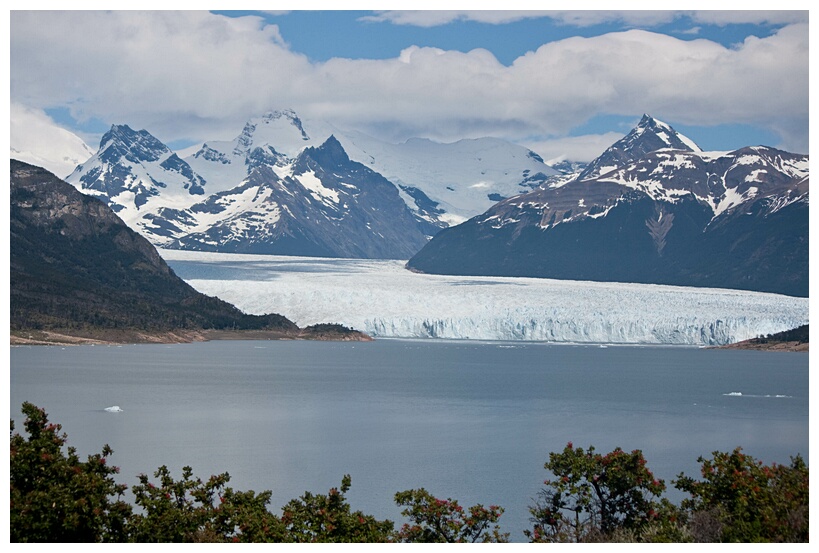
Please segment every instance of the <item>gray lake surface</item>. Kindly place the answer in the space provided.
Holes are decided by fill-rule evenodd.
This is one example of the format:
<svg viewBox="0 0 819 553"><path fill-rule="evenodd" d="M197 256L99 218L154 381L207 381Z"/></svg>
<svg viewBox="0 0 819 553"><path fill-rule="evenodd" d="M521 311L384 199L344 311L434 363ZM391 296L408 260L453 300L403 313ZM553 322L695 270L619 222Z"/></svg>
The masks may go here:
<svg viewBox="0 0 819 553"><path fill-rule="evenodd" d="M522 531L530 525L528 509L548 475L542 466L552 451L561 451L567 442L604 453L616 448L643 450L650 469L670 487L666 496L677 503L683 496L670 485L680 472L699 476L697 457L738 447L766 463L786 463L798 452L809 462L808 354L704 349L685 347L580 346L528 343L382 339L368 343L281 341L225 341L172 345L11 347L10 355L10 416L22 432L21 402L29 401L45 409L82 456L100 451L106 442L115 450L110 463L121 467L118 482L133 486L139 473L149 474L166 464L177 479L186 464L201 478L228 471L234 490L273 491L272 512L307 491L325 493L349 473L353 482L348 497L353 509L403 523L392 496L399 490L423 487L438 497L457 499L463 505L496 504L506 508L499 525L516 541L525 541ZM121 413L104 410L119 405Z"/></svg>

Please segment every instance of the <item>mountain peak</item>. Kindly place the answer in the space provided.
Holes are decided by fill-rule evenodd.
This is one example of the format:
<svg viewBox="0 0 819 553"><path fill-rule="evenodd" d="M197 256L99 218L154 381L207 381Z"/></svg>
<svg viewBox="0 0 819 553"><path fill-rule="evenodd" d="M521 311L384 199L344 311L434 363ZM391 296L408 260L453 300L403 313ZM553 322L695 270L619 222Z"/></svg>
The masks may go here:
<svg viewBox="0 0 819 553"><path fill-rule="evenodd" d="M289 109L269 110L260 117L255 117L248 120L241 134L236 140L235 154L243 155L251 151L256 147L270 145L289 156L293 156L311 139L305 130L302 122L294 110Z"/></svg>
<svg viewBox="0 0 819 553"><path fill-rule="evenodd" d="M609 147L603 154L588 165L577 180L585 180L599 176L633 162L652 152L663 149L670 149L695 152L702 151L694 141L678 132L669 125L644 113L637 126L630 131L626 136Z"/></svg>
<svg viewBox="0 0 819 553"><path fill-rule="evenodd" d="M299 159L311 158L321 164L329 164L333 166L350 164L350 159L340 142L334 135L330 135L324 143L317 147L308 147L302 153Z"/></svg>
<svg viewBox="0 0 819 553"><path fill-rule="evenodd" d="M645 112L642 117L637 126L638 127L647 127L655 125L660 122L655 119L650 115ZM665 125L664 123L661 124Z"/></svg>
<svg viewBox="0 0 819 553"><path fill-rule="evenodd" d="M265 113L261 118L261 123L265 125L275 124L277 121L286 126L291 126L298 130L303 140L307 142L310 138L305 131L301 120L294 110L288 108L281 110L271 110Z"/></svg>
<svg viewBox="0 0 819 553"><path fill-rule="evenodd" d="M135 131L127 125L118 125L114 124L103 136L100 143L101 158L106 161L115 161L124 158L133 163L139 163L145 161L156 161L169 152L169 148L146 130Z"/></svg>
<svg viewBox="0 0 819 553"><path fill-rule="evenodd" d="M666 143L667 147L680 150L686 150L696 152L702 152L701 148L692 140L684 135L678 132L669 125L647 114L644 113L637 127L631 132L637 134L648 131L652 133Z"/></svg>
<svg viewBox="0 0 819 553"><path fill-rule="evenodd" d="M122 125L112 124L110 128L102 137L100 143L100 148L102 148L109 143L116 140L124 142L128 142L132 141L136 138L137 133L127 125Z"/></svg>

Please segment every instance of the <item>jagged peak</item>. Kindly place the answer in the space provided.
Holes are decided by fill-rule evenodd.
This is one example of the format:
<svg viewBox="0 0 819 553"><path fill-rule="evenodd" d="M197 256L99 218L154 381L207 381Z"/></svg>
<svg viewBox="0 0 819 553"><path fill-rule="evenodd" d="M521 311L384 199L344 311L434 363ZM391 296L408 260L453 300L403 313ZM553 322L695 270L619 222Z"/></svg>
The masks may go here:
<svg viewBox="0 0 819 553"><path fill-rule="evenodd" d="M311 156L315 154L326 156L330 156L334 159L340 161L349 161L349 157L344 148L337 138L331 134L319 147L311 147L304 150L304 153Z"/></svg>
<svg viewBox="0 0 819 553"><path fill-rule="evenodd" d="M100 144L101 147L107 143L116 140L126 143L145 142L155 142L164 145L155 137L151 133L144 129L137 131L126 124L113 124L109 130L102 137Z"/></svg>
<svg viewBox="0 0 819 553"><path fill-rule="evenodd" d="M320 147L323 148L339 148L343 150L343 148L341 144L334 134L331 134Z"/></svg>
<svg viewBox="0 0 819 553"><path fill-rule="evenodd" d="M278 121L282 120L298 129L305 138L305 141L309 139L304 130L302 122L295 110L288 108L277 110L272 109L265 112L259 117L254 117L250 118L245 127L253 127L254 129L260 125L268 125Z"/></svg>
<svg viewBox="0 0 819 553"><path fill-rule="evenodd" d="M583 180L595 177L614 169L635 161L652 152L664 149L680 150L701 153L701 149L694 141L678 132L669 125L655 118L645 112L639 122L627 135L610 146L603 154L588 165L577 180Z"/></svg>
<svg viewBox="0 0 819 553"><path fill-rule="evenodd" d="M172 151L166 145L146 130L136 131L124 124L120 125L114 124L101 138L99 150L105 157L122 156L132 162L145 161L154 161Z"/></svg>
<svg viewBox="0 0 819 553"><path fill-rule="evenodd" d="M646 132L650 132L668 145L668 147L676 149L686 149L695 152L701 152L702 150L694 141L677 131L670 125L648 114L644 113L637 126L626 136L625 141L632 137L636 137L641 135Z"/></svg>
<svg viewBox="0 0 819 553"><path fill-rule="evenodd" d="M112 124L110 128L102 137L100 143L100 147L101 147L114 140L118 140L122 141L133 140L139 134L126 124Z"/></svg>

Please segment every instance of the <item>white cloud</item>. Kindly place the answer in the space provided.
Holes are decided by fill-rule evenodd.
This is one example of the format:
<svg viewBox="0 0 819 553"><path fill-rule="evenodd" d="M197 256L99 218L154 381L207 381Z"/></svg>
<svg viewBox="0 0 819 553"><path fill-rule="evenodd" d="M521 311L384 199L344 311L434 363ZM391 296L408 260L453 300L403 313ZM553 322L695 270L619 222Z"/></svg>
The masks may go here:
<svg viewBox="0 0 819 553"><path fill-rule="evenodd" d="M275 25L267 25L258 17L228 18L204 12L182 11L45 12L20 11L11 13L11 96L17 101L37 107L68 106L73 116L81 120L93 117L183 137L189 132L195 135L199 127L234 119L231 132L247 118L247 114L268 108L270 99L263 91L281 88L280 82L289 76L309 73L311 68L306 58L288 51Z"/></svg>
<svg viewBox="0 0 819 553"><path fill-rule="evenodd" d="M561 161L566 160L584 162L590 162L601 154L615 142L623 138L624 133L609 132L602 134L593 134L537 141L523 141L523 145L540 155L543 159L549 161L556 160Z"/></svg>
<svg viewBox="0 0 819 553"><path fill-rule="evenodd" d="M43 167L60 177L64 177L71 173L78 164L87 160L94 153L80 137L69 131L60 127L42 110L33 109L11 102L10 109L10 141L11 158Z"/></svg>
<svg viewBox="0 0 819 553"><path fill-rule="evenodd" d="M705 24L711 24L723 26L729 24L762 24L785 25L799 23L808 23L809 15L808 10L778 10L774 11L754 10L704 10L692 12L693 21Z"/></svg>
<svg viewBox="0 0 819 553"><path fill-rule="evenodd" d="M291 107L307 118L325 118L344 128L354 128L395 141L418 135L445 141L468 137L496 136L518 141L528 137L556 138L599 113L636 116L647 111L663 119L691 125L742 123L764 126L782 134L784 143L807 145L805 126L808 116L808 24L789 25L767 38L750 37L732 49L706 40L685 41L648 31L632 31L552 42L504 67L489 51L478 49L467 53L412 46L391 60L337 59L312 64L306 57L290 50L275 27L254 16L234 19L201 12L11 12L11 100L40 108L68 106L76 117L97 117L109 123L123 123L147 129L166 142L177 139L205 140L234 138L247 118L271 108Z"/></svg>

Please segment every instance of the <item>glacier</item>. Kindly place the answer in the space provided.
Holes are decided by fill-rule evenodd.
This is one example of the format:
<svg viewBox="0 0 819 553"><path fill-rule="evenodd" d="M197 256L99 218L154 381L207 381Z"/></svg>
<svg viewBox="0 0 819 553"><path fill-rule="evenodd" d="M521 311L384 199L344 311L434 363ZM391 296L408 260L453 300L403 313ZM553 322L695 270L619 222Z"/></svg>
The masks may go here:
<svg viewBox="0 0 819 553"><path fill-rule="evenodd" d="M513 277L470 277L420 274L404 269L405 261L344 259L198 252L164 249L159 252L178 275L200 292L226 300L249 314L275 313L283 314L301 327L319 323L339 323L365 332L376 338L423 338L613 344L653 344L703 346L723 345L808 324L809 299L736 290L638 284L559 280Z"/></svg>

